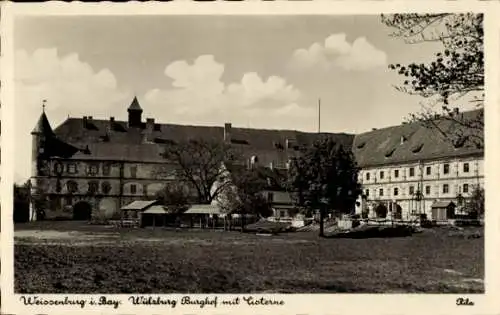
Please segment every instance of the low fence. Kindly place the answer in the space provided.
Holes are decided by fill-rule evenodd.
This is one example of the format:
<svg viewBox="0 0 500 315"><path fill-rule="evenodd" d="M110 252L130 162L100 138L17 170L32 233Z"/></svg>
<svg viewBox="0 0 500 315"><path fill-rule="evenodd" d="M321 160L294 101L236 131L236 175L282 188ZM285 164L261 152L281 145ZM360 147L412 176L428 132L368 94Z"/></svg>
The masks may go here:
<svg viewBox="0 0 500 315"><path fill-rule="evenodd" d="M183 216L176 220L157 220L154 225L148 222L148 224L142 223L138 220L110 220L105 223L117 228L136 228L140 227L173 228L186 228L209 229L232 230L240 230L243 226L257 222L260 218L256 217L232 217L232 218L200 216Z"/></svg>

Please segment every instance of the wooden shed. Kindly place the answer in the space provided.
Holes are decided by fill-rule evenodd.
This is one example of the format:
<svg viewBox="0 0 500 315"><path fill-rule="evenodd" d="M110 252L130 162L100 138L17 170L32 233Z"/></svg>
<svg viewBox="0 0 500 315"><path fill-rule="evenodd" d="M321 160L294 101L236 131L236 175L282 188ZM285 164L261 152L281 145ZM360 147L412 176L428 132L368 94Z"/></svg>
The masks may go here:
<svg viewBox="0 0 500 315"><path fill-rule="evenodd" d="M431 219L434 221L444 221L449 219L453 219L455 215L455 211L456 205L451 201L436 201L436 202L432 204L431 208L432 214Z"/></svg>

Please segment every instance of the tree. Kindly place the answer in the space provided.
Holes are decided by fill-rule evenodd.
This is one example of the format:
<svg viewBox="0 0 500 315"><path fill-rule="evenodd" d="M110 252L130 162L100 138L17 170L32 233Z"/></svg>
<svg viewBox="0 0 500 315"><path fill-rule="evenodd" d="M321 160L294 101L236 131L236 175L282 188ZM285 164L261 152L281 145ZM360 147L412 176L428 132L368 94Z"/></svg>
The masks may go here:
<svg viewBox="0 0 500 315"><path fill-rule="evenodd" d="M14 184L14 207L13 216L14 222L25 222L29 221L30 195L29 187L27 184L21 185Z"/></svg>
<svg viewBox="0 0 500 315"><path fill-rule="evenodd" d="M262 217L266 217L272 214L269 202L265 198L261 193L267 188L267 181L258 170L245 168L233 171L231 178L233 183L236 188L234 191L235 193L234 199L236 203L234 208L234 212L245 214L254 214Z"/></svg>
<svg viewBox="0 0 500 315"><path fill-rule="evenodd" d="M269 217L272 213L271 205L262 193L267 187L267 180L257 169L242 167L233 167L229 165L230 170L227 172L231 175L222 179L227 181L217 198L218 204L230 217L234 213L242 214L241 226L244 227L244 214L252 214L261 217Z"/></svg>
<svg viewBox="0 0 500 315"><path fill-rule="evenodd" d="M298 196L297 200L299 205L311 211L318 209L320 214L320 236L324 236L324 218L327 211L335 210L341 213L351 213L354 207L357 198L361 192L361 188L357 177L359 169L356 163L352 152L327 137L316 141L311 148L307 148L301 155L291 161L290 174L290 189Z"/></svg>
<svg viewBox="0 0 500 315"><path fill-rule="evenodd" d="M168 208L171 213L176 214L180 214L188 209L189 199L189 193L186 188L186 186L181 184L177 182L170 182L164 186L162 190L158 191L156 194L156 198L160 203Z"/></svg>
<svg viewBox="0 0 500 315"><path fill-rule="evenodd" d="M478 186L473 191L469 202L470 210L471 211L470 215L476 217L483 217L484 215L484 207L485 198L484 189Z"/></svg>
<svg viewBox="0 0 500 315"><path fill-rule="evenodd" d="M420 122L427 127L434 128L447 139L454 142L458 141L469 140L479 148L484 148L484 113L481 109L478 115L470 116L460 115L457 111L457 107L453 105L468 96L476 108L482 109L484 104L484 46L483 15L472 13L453 14L449 13L437 14L402 14L382 15L382 22L396 31L391 35L403 39L406 43L413 44L428 42L438 42L442 44L443 50L436 53L434 60L426 64L422 63L412 63L408 65L392 64L388 66L406 78L403 84L396 89L411 94L415 94L431 100L420 113L410 114L410 120ZM443 120L451 122L453 124L439 124ZM467 133L463 129L477 131Z"/></svg>
<svg viewBox="0 0 500 315"><path fill-rule="evenodd" d="M223 188L223 184L215 190L211 189L214 183L226 174L222 166L225 162L230 162L236 159L236 152L227 144L216 141L196 140L191 140L185 142L168 145L162 155L168 162L173 164L175 169L175 176L178 181L194 189L199 203L207 204L214 200Z"/></svg>

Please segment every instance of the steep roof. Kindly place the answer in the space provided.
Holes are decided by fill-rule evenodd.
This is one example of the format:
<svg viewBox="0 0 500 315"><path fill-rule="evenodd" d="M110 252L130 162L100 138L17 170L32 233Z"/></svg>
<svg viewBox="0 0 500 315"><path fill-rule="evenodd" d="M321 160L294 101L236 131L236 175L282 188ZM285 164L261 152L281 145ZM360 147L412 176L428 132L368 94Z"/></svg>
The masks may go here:
<svg viewBox="0 0 500 315"><path fill-rule="evenodd" d="M128 109L129 110L142 111L142 109L138 102L137 97L134 97L134 98L131 104Z"/></svg>
<svg viewBox="0 0 500 315"><path fill-rule="evenodd" d="M412 162L435 159L484 154L484 150L478 147L469 139L464 138L463 142L459 141L455 144L440 133L433 127L427 127L418 122L415 122L376 130L356 135L354 141L352 148L359 166L367 167L394 164L406 162ZM445 130L451 134L462 135L472 135L481 136L482 130L478 129L465 128L459 124L448 119L439 119L435 121L440 130ZM478 110L463 113L464 120L482 119L482 110Z"/></svg>
<svg viewBox="0 0 500 315"><path fill-rule="evenodd" d="M88 147L91 154L78 153L73 157L84 159L104 159L138 161L160 162L164 161L160 155L163 151L163 146L193 140L202 139L208 141L224 141L224 127L214 126L202 126L167 124L155 124L149 135L149 141L145 141L147 129L144 122L141 128L128 128L127 122L123 121L91 119L87 117L86 119L78 118L69 118L55 129L55 134L61 139L78 147ZM231 132L232 145L246 157L257 156L260 165L268 166L272 162L277 163L279 160L282 164L291 156L298 154L300 147L307 146L320 136L316 133L309 133L292 130L274 130L242 128L232 127ZM325 134L348 147L352 144L353 135L345 134ZM287 148L287 139L289 143L290 148Z"/></svg>
<svg viewBox="0 0 500 315"><path fill-rule="evenodd" d="M41 116L40 116L38 121L31 133L34 134L43 134L47 136L49 136L53 135L53 131L51 127L45 112L42 112Z"/></svg>
<svg viewBox="0 0 500 315"><path fill-rule="evenodd" d="M299 154L301 148L311 145L318 137L327 135L346 147L351 148L360 167L368 167L434 159L483 154L484 150L477 147L470 141L454 144L435 130L423 126L419 123L409 123L354 135L342 133L327 133L321 134L289 130L256 129L231 127L231 143L247 158L255 156L258 161L258 165L268 167L272 162L275 167L283 167L288 159ZM140 128L128 128L128 123L124 121L94 119L87 117L85 118L69 118L53 131L58 139L71 145L75 148L80 148L72 157L80 159L165 162L161 155L164 146L196 139L211 141L224 141L224 126L200 126L169 124L155 124L149 129L144 122ZM461 130L457 133L481 135L482 129L470 130L461 126L456 126L449 120L438 120L437 124L444 130ZM51 126L43 113L39 121L40 130L47 130ZM465 117L482 117L483 110L464 112Z"/></svg>

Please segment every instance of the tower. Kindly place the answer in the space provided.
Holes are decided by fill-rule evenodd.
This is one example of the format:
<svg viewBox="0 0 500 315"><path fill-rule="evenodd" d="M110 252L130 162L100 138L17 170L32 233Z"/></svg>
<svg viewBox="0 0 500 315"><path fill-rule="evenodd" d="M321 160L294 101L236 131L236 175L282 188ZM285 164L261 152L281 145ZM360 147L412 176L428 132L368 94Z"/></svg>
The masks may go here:
<svg viewBox="0 0 500 315"><path fill-rule="evenodd" d="M45 102L44 100L43 111L37 123L31 133L32 137L32 158L31 156L32 168L30 182L31 195L30 206L30 220L36 220L36 212L35 199L36 201L38 196L39 182L40 178L46 176L44 168L46 155L46 143L48 138L53 136L54 134L44 110L45 106Z"/></svg>
<svg viewBox="0 0 500 315"><path fill-rule="evenodd" d="M136 97L135 96L132 102L127 111L128 111L128 123L129 127L141 127L141 118L143 110L142 110Z"/></svg>

